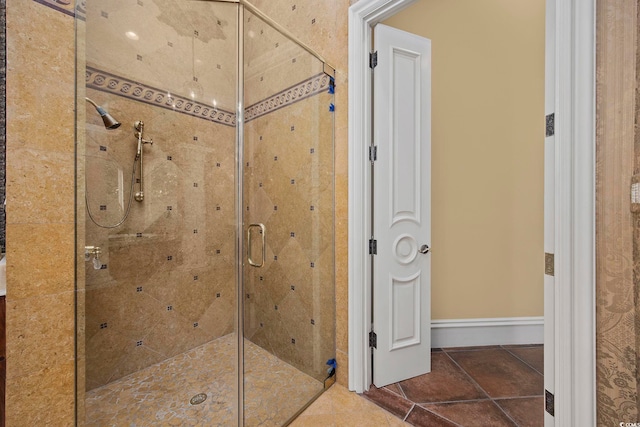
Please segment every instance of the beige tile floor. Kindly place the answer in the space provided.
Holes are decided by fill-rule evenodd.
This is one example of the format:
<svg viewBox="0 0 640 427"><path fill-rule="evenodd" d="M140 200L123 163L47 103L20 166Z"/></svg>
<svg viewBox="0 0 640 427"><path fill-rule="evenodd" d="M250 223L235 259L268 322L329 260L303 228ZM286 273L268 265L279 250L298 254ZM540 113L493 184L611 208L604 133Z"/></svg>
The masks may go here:
<svg viewBox="0 0 640 427"><path fill-rule="evenodd" d="M96 389L87 392L85 401L86 411L86 426L233 426L237 417L236 403L235 338L232 334L221 338ZM294 415L297 411L322 390L322 384L318 381L287 364L249 341L245 340L245 426L281 426ZM207 393L207 399L201 404L191 405L188 400L197 393Z"/></svg>
<svg viewBox="0 0 640 427"><path fill-rule="evenodd" d="M315 402L289 425L293 427L365 427L406 426L410 425L357 394L349 391L343 386L335 384L318 398Z"/></svg>

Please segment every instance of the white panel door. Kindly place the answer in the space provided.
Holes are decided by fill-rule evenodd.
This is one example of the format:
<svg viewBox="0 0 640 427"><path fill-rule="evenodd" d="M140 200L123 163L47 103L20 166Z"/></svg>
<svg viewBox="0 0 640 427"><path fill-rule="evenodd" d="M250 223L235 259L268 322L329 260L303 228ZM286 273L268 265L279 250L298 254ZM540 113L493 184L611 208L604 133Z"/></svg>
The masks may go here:
<svg viewBox="0 0 640 427"><path fill-rule="evenodd" d="M377 347L373 351L373 382L378 387L430 372L430 253L426 250L431 243L430 222L430 154L431 113L430 109L431 59L431 42L427 39L379 24L374 29L378 63L374 70L374 143L377 148L377 158L373 167L373 235L377 243L377 254L373 256L373 327L377 337Z"/></svg>

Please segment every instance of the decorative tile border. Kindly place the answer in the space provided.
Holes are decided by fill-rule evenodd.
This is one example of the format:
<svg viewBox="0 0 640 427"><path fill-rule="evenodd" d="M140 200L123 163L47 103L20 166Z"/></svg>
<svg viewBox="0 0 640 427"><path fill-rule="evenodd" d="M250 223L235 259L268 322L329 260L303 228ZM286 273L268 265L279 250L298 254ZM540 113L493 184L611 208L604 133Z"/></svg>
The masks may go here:
<svg viewBox="0 0 640 427"><path fill-rule="evenodd" d="M86 87L117 95L199 118L230 126L236 126L236 113L221 109L217 109L210 106L179 95L173 94L165 90L158 89L124 77L89 66L86 67ZM245 123L252 120L315 95L329 90L330 77L324 73L320 73L250 106L245 109Z"/></svg>
<svg viewBox="0 0 640 427"><path fill-rule="evenodd" d="M330 82L330 77L324 73L319 74L307 79L253 105L249 106L245 109L245 122L249 121L287 106L320 93L328 91Z"/></svg>
<svg viewBox="0 0 640 427"><path fill-rule="evenodd" d="M86 87L121 96L195 117L230 126L236 126L236 113L214 108L206 104L200 103L188 98L146 85L87 65L86 70Z"/></svg>
<svg viewBox="0 0 640 427"><path fill-rule="evenodd" d="M143 84L130 79L89 66L86 67L86 87L102 91L168 109L199 118L230 126L235 126L237 121L236 114L222 109L217 109L194 100ZM326 73L320 73L250 106L246 107L244 120L247 122L327 90L329 90L330 78ZM86 20L86 0L79 1L74 8L75 0L32 0L38 3L82 20Z"/></svg>

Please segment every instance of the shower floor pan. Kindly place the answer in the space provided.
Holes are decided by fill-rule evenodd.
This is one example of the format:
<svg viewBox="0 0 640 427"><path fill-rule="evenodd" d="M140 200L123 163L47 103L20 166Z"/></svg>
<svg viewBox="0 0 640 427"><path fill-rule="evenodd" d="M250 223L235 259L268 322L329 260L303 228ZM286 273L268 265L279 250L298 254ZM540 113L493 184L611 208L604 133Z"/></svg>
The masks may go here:
<svg viewBox="0 0 640 427"><path fill-rule="evenodd" d="M235 336L228 335L86 393L85 404L87 426L235 426L237 377L235 370ZM249 341L245 339L245 426L280 426L323 389L323 384L286 363ZM202 403L191 405L190 399L200 393L205 393L207 397Z"/></svg>

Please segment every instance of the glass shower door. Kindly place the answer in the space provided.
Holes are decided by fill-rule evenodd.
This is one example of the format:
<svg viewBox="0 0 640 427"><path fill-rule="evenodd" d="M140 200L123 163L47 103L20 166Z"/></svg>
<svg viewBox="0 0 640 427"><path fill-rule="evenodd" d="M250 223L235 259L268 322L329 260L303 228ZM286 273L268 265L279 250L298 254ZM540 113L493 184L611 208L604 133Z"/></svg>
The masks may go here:
<svg viewBox="0 0 640 427"><path fill-rule="evenodd" d="M245 234L244 277L244 419L247 426L284 424L318 395L332 380L335 339L333 113L333 79L322 62L254 14L244 10L244 74L243 229Z"/></svg>
<svg viewBox="0 0 640 427"><path fill-rule="evenodd" d="M77 424L84 426L127 425L238 425L238 405L237 290L236 139L238 4L212 2L155 0L151 1L86 1L84 18L77 21L78 58L77 231L78 262L77 283ZM101 105L121 126L107 130L93 104Z"/></svg>
<svg viewBox="0 0 640 427"><path fill-rule="evenodd" d="M83 2L77 25L77 299L77 425L284 425L333 382L335 348L333 126L333 69L266 22L245 2L151 0L134 2Z"/></svg>

